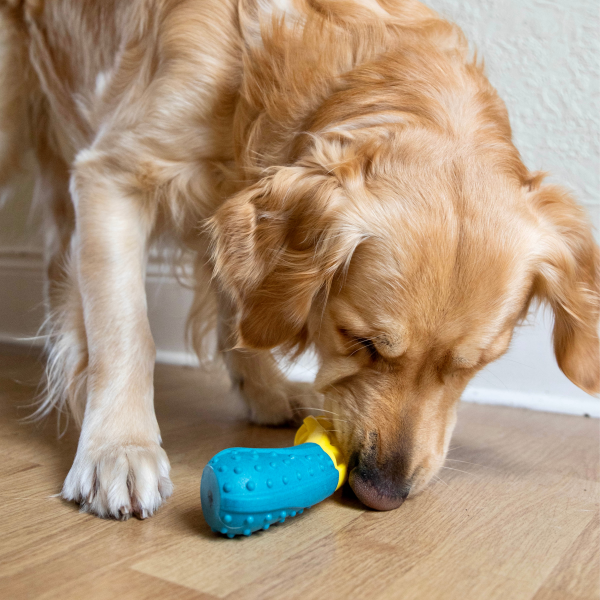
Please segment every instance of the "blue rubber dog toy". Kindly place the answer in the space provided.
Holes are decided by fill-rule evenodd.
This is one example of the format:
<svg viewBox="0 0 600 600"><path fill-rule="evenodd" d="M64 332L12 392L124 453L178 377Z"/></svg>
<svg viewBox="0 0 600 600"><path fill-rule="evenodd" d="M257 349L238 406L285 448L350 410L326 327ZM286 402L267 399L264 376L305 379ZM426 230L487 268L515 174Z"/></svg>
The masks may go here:
<svg viewBox="0 0 600 600"><path fill-rule="evenodd" d="M212 530L226 535L230 538L243 534L247 536L260 529L266 530L273 524L285 521L286 517L293 517L333 494L343 483L346 476L347 466L339 449L331 443L330 433L331 423L324 418L307 417L295 436L294 447L279 449L232 448L221 451L210 460L203 472L200 491L203 514Z"/></svg>

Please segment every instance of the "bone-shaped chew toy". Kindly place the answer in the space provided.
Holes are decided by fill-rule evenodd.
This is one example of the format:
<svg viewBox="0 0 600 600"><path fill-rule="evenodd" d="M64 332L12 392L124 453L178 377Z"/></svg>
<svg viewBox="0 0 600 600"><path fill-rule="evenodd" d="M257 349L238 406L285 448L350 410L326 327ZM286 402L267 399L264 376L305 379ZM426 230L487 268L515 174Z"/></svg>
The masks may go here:
<svg viewBox="0 0 600 600"><path fill-rule="evenodd" d="M276 449L230 448L217 453L203 469L200 492L203 514L212 530L227 535L230 539L237 535L248 535L260 529L266 530L275 523L284 522L287 517L293 517L333 494L343 483L346 477L347 467L340 450L332 442L331 430L333 425L325 418L306 417L296 434L293 447Z"/></svg>

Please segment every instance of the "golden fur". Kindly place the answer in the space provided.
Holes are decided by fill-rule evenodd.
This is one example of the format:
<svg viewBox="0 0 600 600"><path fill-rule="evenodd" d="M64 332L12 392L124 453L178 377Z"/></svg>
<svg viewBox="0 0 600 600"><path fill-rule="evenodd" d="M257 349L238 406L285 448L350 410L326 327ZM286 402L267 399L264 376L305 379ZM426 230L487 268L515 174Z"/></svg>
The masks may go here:
<svg viewBox="0 0 600 600"><path fill-rule="evenodd" d="M558 363L568 377L587 392L597 393L600 386L597 327L600 259L583 211L562 188L542 185L542 175L528 172L513 144L506 108L469 52L461 31L415 0L53 0L0 0L0 184L7 186L23 152L32 147L37 157L38 193L48 213L48 393L39 413L67 405L82 426L78 452L61 494L102 517L150 516L171 492L168 463L153 410L152 378L155 350L146 315L144 276L148 246L158 235L169 234L195 255L198 291L189 323L198 349L208 306L214 305L201 278L207 269L219 307L219 345L235 385L248 402L253 421L279 424L323 403L333 414L340 441L352 462L351 485L364 503L379 509L393 508L425 486L444 461L454 423L457 400L473 374L507 350L513 331L534 299L549 303L555 314L554 344ZM314 387L287 382L269 351L276 347L299 351L309 345L316 349L321 365Z"/></svg>

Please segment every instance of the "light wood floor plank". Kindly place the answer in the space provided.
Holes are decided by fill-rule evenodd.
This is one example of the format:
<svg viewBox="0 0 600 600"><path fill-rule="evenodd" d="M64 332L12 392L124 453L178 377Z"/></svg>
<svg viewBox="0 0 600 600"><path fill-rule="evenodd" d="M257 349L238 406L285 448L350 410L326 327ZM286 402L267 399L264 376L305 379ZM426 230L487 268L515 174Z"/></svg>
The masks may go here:
<svg viewBox="0 0 600 600"><path fill-rule="evenodd" d="M597 511L593 511L593 517L583 531L563 555L555 568L535 595L533 600L579 600L600 597L600 517Z"/></svg>
<svg viewBox="0 0 600 600"><path fill-rule="evenodd" d="M93 590L93 598L97 600L154 600L158 598L165 600L215 600L214 597L147 575L129 569L116 567L86 575L78 579L69 581L46 593L39 595L39 600L51 599L59 597L63 600L79 600L90 597L90 590Z"/></svg>

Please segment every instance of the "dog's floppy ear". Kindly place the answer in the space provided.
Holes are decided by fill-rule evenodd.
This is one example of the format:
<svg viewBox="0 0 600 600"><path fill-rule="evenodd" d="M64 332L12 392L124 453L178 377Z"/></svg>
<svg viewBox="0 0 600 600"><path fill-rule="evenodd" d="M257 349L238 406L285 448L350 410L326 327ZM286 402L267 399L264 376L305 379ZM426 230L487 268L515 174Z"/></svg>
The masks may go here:
<svg viewBox="0 0 600 600"><path fill-rule="evenodd" d="M554 311L555 322L553 336L555 353L558 364L567 377L586 392L593 394L600 392L600 363L598 334L600 286L600 251L594 240L584 211L567 192L558 186L548 185L530 193L532 205L543 231L541 246L541 258L535 290L539 299L548 303Z"/></svg>
<svg viewBox="0 0 600 600"><path fill-rule="evenodd" d="M340 214L344 198L337 180L318 167L294 166L278 168L266 177L226 201L209 222L208 227L212 240L212 257L217 278L222 289L232 297L238 308L238 344L245 347L270 348L294 341L303 332L314 297L322 288L328 286L336 271L347 263L362 236L343 223Z"/></svg>

